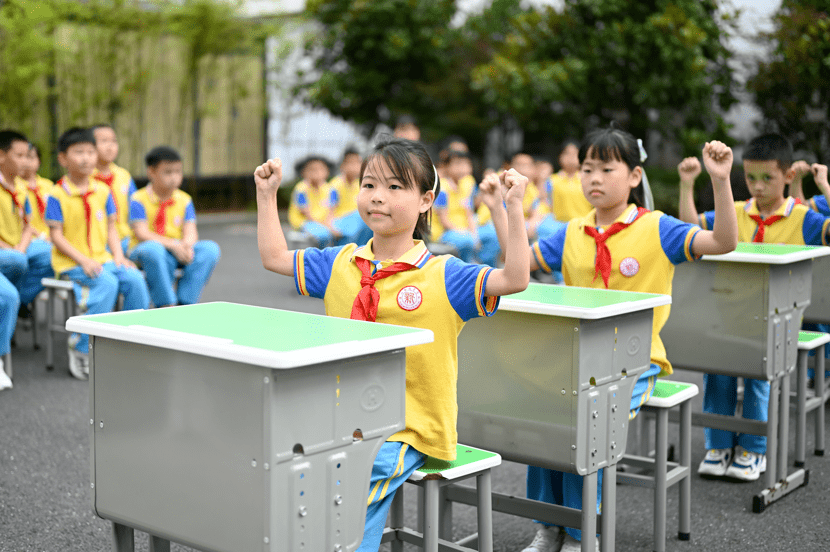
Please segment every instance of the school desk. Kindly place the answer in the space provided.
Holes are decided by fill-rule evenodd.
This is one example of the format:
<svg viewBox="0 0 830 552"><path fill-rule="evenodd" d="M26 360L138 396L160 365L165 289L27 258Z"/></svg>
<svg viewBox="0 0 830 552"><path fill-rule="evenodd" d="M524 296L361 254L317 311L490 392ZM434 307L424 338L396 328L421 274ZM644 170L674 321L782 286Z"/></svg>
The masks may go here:
<svg viewBox="0 0 830 552"><path fill-rule="evenodd" d="M804 310L810 304L813 259L830 254L830 249L822 247L770 244L740 243L735 251L725 255L703 257L700 261L678 265L673 282L673 303L671 315L661 334L671 362L677 368L770 381L768 423L708 413L694 413L693 424L720 429L767 436L767 470L764 476L766 488L753 498L753 510L760 513L767 505L808 482L804 469L787 474L787 450L789 427L790 374L797 364L798 336Z"/></svg>
<svg viewBox="0 0 830 552"><path fill-rule="evenodd" d="M372 462L382 442L404 426L405 347L433 341L432 331L227 303L206 304L70 318L66 329L90 334L90 399L91 483L94 512L113 523L114 551L133 551L133 528L151 534L151 550L169 550L170 540L208 551L355 550L362 537Z"/></svg>
<svg viewBox="0 0 830 552"><path fill-rule="evenodd" d="M459 337L458 428L460 442L499 453L507 460L584 475L583 511L493 493L493 510L573 527L581 527L586 535L597 532L596 499L598 470L603 468L603 514L601 518L602 550L613 550L614 540L616 464L625 452L630 402L635 381L650 365L653 308L671 303L670 296L539 284L531 284L526 291L502 298L498 311L490 318L470 320ZM464 487L448 487L447 500L474 504L475 497ZM595 539L583 539L582 550L593 550Z"/></svg>

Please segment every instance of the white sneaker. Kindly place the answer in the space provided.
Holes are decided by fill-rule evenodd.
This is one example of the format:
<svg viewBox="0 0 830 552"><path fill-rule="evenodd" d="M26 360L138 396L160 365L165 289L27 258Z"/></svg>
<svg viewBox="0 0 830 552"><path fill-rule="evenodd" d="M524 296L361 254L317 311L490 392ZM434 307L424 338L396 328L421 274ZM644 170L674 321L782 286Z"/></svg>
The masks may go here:
<svg viewBox="0 0 830 552"><path fill-rule="evenodd" d="M565 534L559 527L547 527L543 526L538 530L534 540L521 552L559 552L562 546L563 539Z"/></svg>
<svg viewBox="0 0 830 552"><path fill-rule="evenodd" d="M12 381L9 377L5 372L4 367L4 361L2 357L0 357L0 390L9 389L13 387Z"/></svg>
<svg viewBox="0 0 830 552"><path fill-rule="evenodd" d="M736 449L735 458L729 467L726 472L726 476L745 481L754 481L759 479L761 473L766 472L766 456L762 453L756 453L745 450L739 446Z"/></svg>
<svg viewBox="0 0 830 552"><path fill-rule="evenodd" d="M576 540L564 531L564 540L562 545L559 552L581 552L581 542ZM600 548L599 538L595 536L596 542L595 550L599 552Z"/></svg>
<svg viewBox="0 0 830 552"><path fill-rule="evenodd" d="M725 475L733 459L733 453L732 449L712 449L707 452L705 457L699 466L698 471L698 475L721 477Z"/></svg>
<svg viewBox="0 0 830 552"><path fill-rule="evenodd" d="M69 369L71 375L80 380L88 380L89 366L89 355L78 351L72 347L68 345Z"/></svg>

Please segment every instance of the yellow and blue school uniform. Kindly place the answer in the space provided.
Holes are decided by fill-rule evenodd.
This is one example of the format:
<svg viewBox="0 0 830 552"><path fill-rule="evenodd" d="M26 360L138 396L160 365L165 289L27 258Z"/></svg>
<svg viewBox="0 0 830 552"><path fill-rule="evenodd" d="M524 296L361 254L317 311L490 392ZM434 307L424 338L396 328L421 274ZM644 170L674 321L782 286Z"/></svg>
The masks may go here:
<svg viewBox="0 0 830 552"><path fill-rule="evenodd" d="M37 236L44 239L48 237L49 231L44 219L46 204L50 193L54 183L48 179L36 174L36 182L34 188L29 187L27 181L19 177L17 179L26 186L27 194L30 204L32 208L29 222L36 231Z"/></svg>
<svg viewBox="0 0 830 552"><path fill-rule="evenodd" d="M496 232L491 219L491 214L489 209L483 202L477 210L476 214L479 227L478 231L480 243L479 258L482 263L495 267L500 250ZM523 199L523 208L525 220L529 220L540 206L539 191L535 184L529 183L526 189Z"/></svg>
<svg viewBox="0 0 830 552"><path fill-rule="evenodd" d="M611 289L671 295L674 266L682 262L694 260L692 245L700 228L659 212L638 211L635 205L630 205L615 222L631 225L607 238L605 243L611 254L611 267L607 288ZM608 228L596 228L595 210L583 217L572 220L551 236L534 244L531 250L539 266L547 272L561 270L566 285L594 288L606 288L603 278L596 274L595 262L597 250L596 240L585 232L585 227L592 227L601 232ZM573 508L582 508L582 476L530 466L528 470L527 481L528 497L548 503L558 503ZM630 409L630 418L634 417L643 403L651 396L657 376L672 374L672 368L659 334L670 313L670 306L654 308L651 351L651 367L635 382ZM567 533L579 540L582 534L578 529L566 528ZM597 505L599 510L601 484L598 488Z"/></svg>
<svg viewBox="0 0 830 552"><path fill-rule="evenodd" d="M548 206L551 213L543 219L537 228L537 234L540 240L550 236L565 223L575 218L581 218L587 215L593 208L584 195L578 173L569 176L563 170L549 177L545 184Z"/></svg>
<svg viewBox="0 0 830 552"><path fill-rule="evenodd" d="M93 178L103 183L109 187L112 194L116 210L116 225L122 245L122 251L126 252L130 240L133 236L132 230L129 223L129 215L130 199L132 195L136 190L136 185L130 173L126 169L119 166L114 163L110 163L109 167L110 173L107 177L102 176L96 168L93 174Z"/></svg>
<svg viewBox="0 0 830 552"><path fill-rule="evenodd" d="M764 228L763 242L802 245L827 245L830 220L789 197L773 215L783 217ZM737 404L737 378L722 375L704 374L704 412L734 416ZM767 444L766 437L709 428L705 428L706 449L728 449L738 445L751 452L765 454ZM769 382L744 378L743 418L747 419L767 421L770 386ZM755 200L734 202L738 221L738 241L753 242L759 231L758 223L750 217L759 215ZM715 219L714 210L699 215L702 228L713 228Z"/></svg>
<svg viewBox="0 0 830 552"><path fill-rule="evenodd" d="M333 189L332 199L334 220L332 224L342 235L335 245L344 245L348 243L365 244L372 236L372 232L362 219L357 209L357 198L360 188L360 180L356 179L350 183L346 182L341 174L329 180L329 184Z"/></svg>
<svg viewBox="0 0 830 552"><path fill-rule="evenodd" d="M381 448L374 465L365 533L360 550L377 550L389 506L397 488L423 461L426 455L446 460L454 460L457 441L457 337L467 320L475 317L492 315L498 307L498 297L484 297L487 281L493 269L485 266L469 264L450 256L432 256L422 241L416 241L411 249L395 262L410 263L414 268L377 281L375 286L379 294L376 322L431 329L435 338L435 342L408 348L406 359L406 428L392 436ZM361 287L362 274L355 261L360 257L374 264L373 273L392 264L391 260L379 261L373 256L371 239L364 247L351 244L335 248L297 250L294 260L295 283L298 293L323 299L327 316L350 318L353 303Z"/></svg>
<svg viewBox="0 0 830 552"><path fill-rule="evenodd" d="M115 203L107 186L90 177L86 192L81 192L66 176L56 183L48 200L45 218L49 226L61 227L65 238L83 255L94 260L102 265L103 271L96 278L90 278L74 260L60 251L56 246L52 246L52 264L55 274L73 281L75 296L80 308L90 314L112 312L119 292L124 296L124 310L145 309L149 306L149 292L140 271L115 266L107 246L109 220L116 215ZM71 334L69 344L82 353L88 353L88 334Z"/></svg>
<svg viewBox="0 0 830 552"><path fill-rule="evenodd" d="M20 302L20 295L19 288L27 269L27 262L26 255L13 249L0 249L0 355L4 355L9 352L11 339L15 329ZM20 242L30 208L25 195L25 189L18 185L8 186L0 173L0 221L0 238L9 245L14 246Z"/></svg>
<svg viewBox="0 0 830 552"><path fill-rule="evenodd" d="M288 221L295 230L300 230L310 233L317 241L319 247L325 247L333 243L333 235L321 222L327 219L331 210L335 204L336 195L332 186L327 183L316 187L308 185L305 181L300 181L293 189L289 206ZM302 210L308 210L309 218L304 215Z"/></svg>
<svg viewBox="0 0 830 552"><path fill-rule="evenodd" d="M460 259L466 262L472 261L476 255L477 245L476 240L472 233L468 231L470 216L472 212L472 188L467 184L458 183L454 186L449 185L443 180L440 191L433 204L433 209L446 212L450 222L456 229L448 231L444 228L438 215L433 212L431 228L432 241L439 241L453 245L458 250Z"/></svg>
<svg viewBox="0 0 830 552"><path fill-rule="evenodd" d="M826 217L830 217L830 207L828 204L827 198L823 195L818 195L808 200L807 204L812 210L817 212Z"/></svg>
<svg viewBox="0 0 830 552"><path fill-rule="evenodd" d="M204 287L209 279L220 256L220 248L214 241L200 240L193 245L194 257L190 264L184 265L160 243L152 240L141 242L133 235L129 255L130 259L144 270L151 299L155 306L183 305L197 303ZM149 185L132 194L130 205L130 223L146 222L150 230L162 236L176 240L182 240L185 223L196 223L196 215L191 196L180 189L175 190L168 200L162 202ZM182 268L182 276L176 284L174 271L178 268Z"/></svg>

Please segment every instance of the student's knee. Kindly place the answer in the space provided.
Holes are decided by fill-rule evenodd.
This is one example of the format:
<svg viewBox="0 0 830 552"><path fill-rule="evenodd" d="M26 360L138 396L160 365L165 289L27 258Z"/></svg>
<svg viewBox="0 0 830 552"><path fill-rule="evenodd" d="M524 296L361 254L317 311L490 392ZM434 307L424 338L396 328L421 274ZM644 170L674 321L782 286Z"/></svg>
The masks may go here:
<svg viewBox="0 0 830 552"><path fill-rule="evenodd" d="M154 241L147 241L138 244L130 254L130 258L134 261L142 265L149 264L160 264L164 262L167 249L161 244Z"/></svg>
<svg viewBox="0 0 830 552"><path fill-rule="evenodd" d="M194 247L195 255L203 258L205 263L215 264L221 256L221 250L219 245L215 242L211 240L198 241Z"/></svg>

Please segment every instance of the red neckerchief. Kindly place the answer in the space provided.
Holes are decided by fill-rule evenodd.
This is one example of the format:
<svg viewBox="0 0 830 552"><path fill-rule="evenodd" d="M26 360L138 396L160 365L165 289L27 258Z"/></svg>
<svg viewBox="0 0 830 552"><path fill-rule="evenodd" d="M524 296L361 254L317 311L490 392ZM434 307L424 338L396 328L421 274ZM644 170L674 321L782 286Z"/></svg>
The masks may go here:
<svg viewBox="0 0 830 552"><path fill-rule="evenodd" d="M154 221L155 233L159 235L164 236L166 227L166 208L174 204L174 198L169 198L169 199L159 202L159 208Z"/></svg>
<svg viewBox="0 0 830 552"><path fill-rule="evenodd" d="M755 235L753 238L753 243L763 243L765 231L765 227L769 226L785 218L783 215L774 215L764 219L759 215L754 215L750 214L749 217L756 222L758 227Z"/></svg>
<svg viewBox="0 0 830 552"><path fill-rule="evenodd" d="M371 273L372 262L366 259L356 256L355 261L362 274L360 282L361 288L354 301L350 317L351 319L375 322L379 303L379 292L374 285L376 281L393 275L397 273L410 270L416 268L416 266L402 262L397 262L385 268L378 270L373 276Z"/></svg>
<svg viewBox="0 0 830 552"><path fill-rule="evenodd" d="M631 223L616 222L602 232L592 226L586 225L584 228L585 233L594 238L596 245L595 273L594 280L600 274L607 290L612 265L612 261L610 251L605 243L607 239L623 230L632 224L648 211L641 207L637 207L637 215Z"/></svg>

